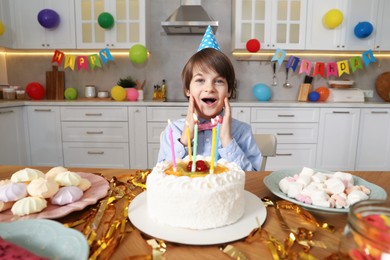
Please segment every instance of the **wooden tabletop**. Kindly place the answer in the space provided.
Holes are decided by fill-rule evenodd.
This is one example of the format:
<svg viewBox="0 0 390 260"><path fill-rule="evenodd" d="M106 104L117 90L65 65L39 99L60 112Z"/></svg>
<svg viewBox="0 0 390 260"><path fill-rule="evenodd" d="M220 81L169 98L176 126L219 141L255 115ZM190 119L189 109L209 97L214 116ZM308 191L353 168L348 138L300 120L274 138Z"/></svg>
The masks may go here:
<svg viewBox="0 0 390 260"><path fill-rule="evenodd" d="M337 251L340 237L347 220L347 214L337 213L328 213L313 211L312 214L318 222L325 222L336 227L335 232L319 229L316 230L314 240L322 242L327 248L313 247L309 253L319 259L322 259ZM164 255L166 259L227 259L232 259L220 250L222 245L200 246L191 246L167 242L167 250ZM150 255L152 251L151 247L146 243L147 237L137 230L125 235L123 240L112 255L112 259L129 259L133 256L146 255ZM272 259L272 256L265 242L259 239L249 243L243 239L238 241L234 241L230 243L250 259L268 259ZM245 189L260 197L258 198L270 197L273 202L279 200L263 185L263 180L270 172L247 172ZM269 234L282 243L287 237L289 233L282 228L275 211L274 207L267 207L267 217L265 222L262 226ZM379 186L383 187L386 191L390 191L390 172L351 172L351 173ZM116 176L125 176L134 174L137 170L121 169L105 169L83 168L68 168L72 171L92 173L100 173L109 178ZM309 223L296 214L285 212L284 218L288 223L291 228L293 225L304 226ZM10 177L15 171L25 168L24 166L0 166L0 179L5 179ZM50 167L29 167L46 172ZM301 252L302 248L299 245L293 248L295 252ZM61 218L59 221L65 221Z"/></svg>

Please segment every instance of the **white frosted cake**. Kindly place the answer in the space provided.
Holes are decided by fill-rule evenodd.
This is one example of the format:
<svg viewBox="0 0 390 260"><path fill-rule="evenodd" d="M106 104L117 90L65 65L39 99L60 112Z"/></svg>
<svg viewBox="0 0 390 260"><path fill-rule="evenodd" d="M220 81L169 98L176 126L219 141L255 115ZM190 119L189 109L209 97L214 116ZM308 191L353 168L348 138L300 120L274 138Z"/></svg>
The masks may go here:
<svg viewBox="0 0 390 260"><path fill-rule="evenodd" d="M147 206L149 215L154 221L176 227L180 227L194 229L208 229L215 228L231 224L240 219L244 213L245 204L244 195L245 174L236 163L230 163L223 159L219 160L213 174L209 174L208 169L204 172L191 172L187 170L188 162L187 156L183 161L177 161L177 172L173 171L171 162L162 162L157 164L147 178ZM209 158L198 156L196 162L204 162L208 168Z"/></svg>

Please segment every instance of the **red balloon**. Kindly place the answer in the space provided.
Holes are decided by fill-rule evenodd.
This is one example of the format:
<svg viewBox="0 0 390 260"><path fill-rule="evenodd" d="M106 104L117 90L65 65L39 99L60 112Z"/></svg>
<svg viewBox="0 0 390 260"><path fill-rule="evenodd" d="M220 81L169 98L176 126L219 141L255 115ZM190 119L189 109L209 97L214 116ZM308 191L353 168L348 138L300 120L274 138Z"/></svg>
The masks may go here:
<svg viewBox="0 0 390 260"><path fill-rule="evenodd" d="M247 50L250 52L258 52L256 51L260 50L260 42L256 39L251 39L247 41L246 46Z"/></svg>
<svg viewBox="0 0 390 260"><path fill-rule="evenodd" d="M328 90L330 89L324 86L317 88L315 91L320 94L320 97L318 101L326 101L326 100L329 96L330 91Z"/></svg>
<svg viewBox="0 0 390 260"><path fill-rule="evenodd" d="M30 82L32 83L28 83L26 87L26 92L29 97L35 100L39 100L43 98L45 95L45 90L43 86L40 83L36 82Z"/></svg>

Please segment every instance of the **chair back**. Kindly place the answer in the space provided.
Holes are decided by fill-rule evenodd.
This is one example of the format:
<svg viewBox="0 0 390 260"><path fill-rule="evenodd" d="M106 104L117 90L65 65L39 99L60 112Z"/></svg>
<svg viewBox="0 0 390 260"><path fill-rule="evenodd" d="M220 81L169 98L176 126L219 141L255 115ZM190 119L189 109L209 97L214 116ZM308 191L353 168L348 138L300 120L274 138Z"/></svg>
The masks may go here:
<svg viewBox="0 0 390 260"><path fill-rule="evenodd" d="M254 137L257 144L262 155L262 160L259 171L264 171L266 166L267 158L270 157L276 157L277 140L276 136L272 134L254 134Z"/></svg>

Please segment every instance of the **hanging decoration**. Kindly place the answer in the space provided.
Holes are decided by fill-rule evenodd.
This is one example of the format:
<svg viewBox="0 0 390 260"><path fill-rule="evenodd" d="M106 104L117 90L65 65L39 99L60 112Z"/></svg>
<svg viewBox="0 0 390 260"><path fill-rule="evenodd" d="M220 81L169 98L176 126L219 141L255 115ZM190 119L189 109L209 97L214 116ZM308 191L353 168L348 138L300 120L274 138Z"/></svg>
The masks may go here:
<svg viewBox="0 0 390 260"><path fill-rule="evenodd" d="M75 55L71 54L67 55L66 54L56 49L52 58L52 63L56 63L60 66L63 66L64 69L69 68L72 70L75 70L75 67L79 70L83 69L87 71L95 69L96 67L101 68L102 64L107 64L109 60L114 61L114 59L110 52L108 48L106 48L99 51L99 54L83 55Z"/></svg>
<svg viewBox="0 0 390 260"><path fill-rule="evenodd" d="M363 52L361 56L355 56L345 60L325 62L317 62L304 59L293 55L288 58L286 64L286 68L291 68L294 72L298 69L298 74L305 74L309 76L319 76L324 78L328 78L332 76L336 77L340 77L344 74L348 74L356 72L359 69L363 70L365 66L366 68L371 63L375 63L376 59L372 50L371 49ZM277 49L271 60L271 61L277 61L280 66L286 58L287 52L280 49Z"/></svg>
<svg viewBox="0 0 390 260"><path fill-rule="evenodd" d="M357 38L363 39L369 37L373 31L373 26L370 22L364 21L365 22L360 22L356 25L354 29L354 33Z"/></svg>
<svg viewBox="0 0 390 260"><path fill-rule="evenodd" d="M130 59L133 63L140 64L144 63L147 60L148 56L148 51L146 47L141 44L136 44L132 46L129 51L129 55Z"/></svg>
<svg viewBox="0 0 390 260"><path fill-rule="evenodd" d="M102 12L98 17L98 22L99 26L103 28L104 29L110 29L114 26L115 20L114 22L114 18L111 14L107 12Z"/></svg>
<svg viewBox="0 0 390 260"><path fill-rule="evenodd" d="M338 27L343 21L343 13L338 9L330 9L323 17L323 22L326 27L330 29L334 29Z"/></svg>
<svg viewBox="0 0 390 260"><path fill-rule="evenodd" d="M5 32L5 27L2 21L0 21L0 36L2 36Z"/></svg>
<svg viewBox="0 0 390 260"><path fill-rule="evenodd" d="M256 52L260 50L261 45L259 41L260 40L255 39L251 39L247 41L246 45L246 49L250 52Z"/></svg>
<svg viewBox="0 0 390 260"><path fill-rule="evenodd" d="M51 9L43 9L38 13L37 17L39 24L43 27L47 29L53 29L57 28L60 23L60 18L59 14L55 11Z"/></svg>

